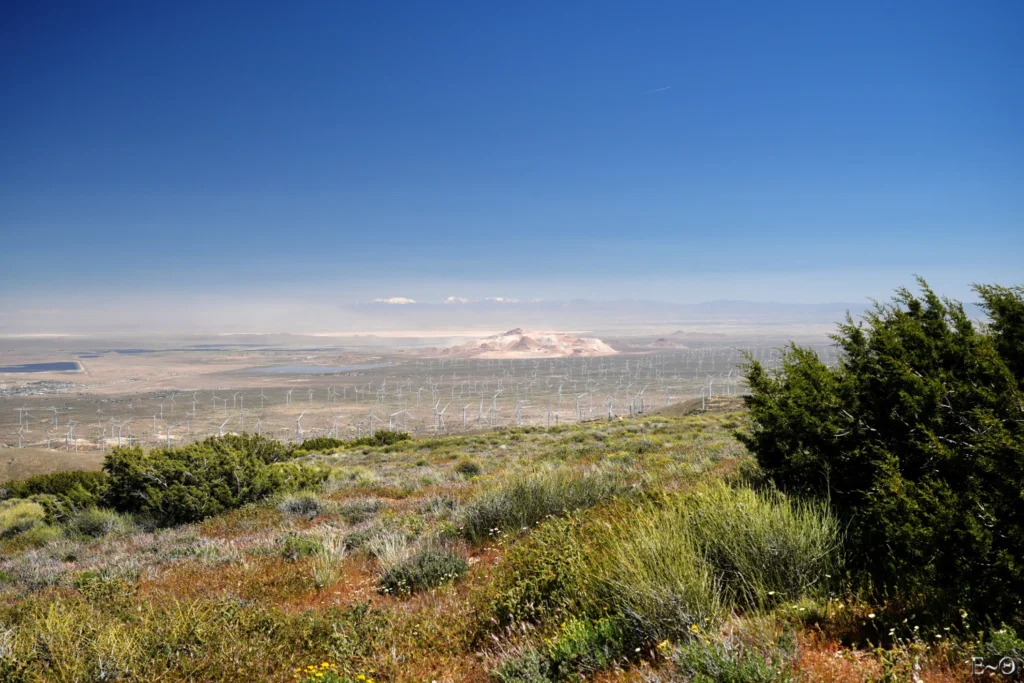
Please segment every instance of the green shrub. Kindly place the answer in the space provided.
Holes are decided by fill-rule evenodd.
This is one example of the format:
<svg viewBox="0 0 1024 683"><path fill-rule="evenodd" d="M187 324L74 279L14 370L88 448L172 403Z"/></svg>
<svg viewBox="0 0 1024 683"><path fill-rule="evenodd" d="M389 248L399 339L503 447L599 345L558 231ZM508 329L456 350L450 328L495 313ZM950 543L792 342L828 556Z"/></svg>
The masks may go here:
<svg viewBox="0 0 1024 683"><path fill-rule="evenodd" d="M556 634L546 640L543 648L528 646L519 648L515 654L508 656L491 673L492 679L501 683L550 683L586 679L592 674L608 668L617 660L624 658L627 643L621 623L609 618L603 618L593 621L576 618L570 618L561 624Z"/></svg>
<svg viewBox="0 0 1024 683"><path fill-rule="evenodd" d="M320 536L318 545L313 554L314 559L313 568L313 579L317 589L322 589L337 582L341 576L341 565L347 555L348 550L342 537L328 531Z"/></svg>
<svg viewBox="0 0 1024 683"><path fill-rule="evenodd" d="M369 528L350 532L344 536L344 543L345 547L351 550L357 550L366 547L369 542L379 533L379 529L373 528Z"/></svg>
<svg viewBox="0 0 1024 683"><path fill-rule="evenodd" d="M35 525L21 532L15 537L18 544L27 547L42 547L47 545L52 542L63 538L63 530L59 527L44 523L44 524Z"/></svg>
<svg viewBox="0 0 1024 683"><path fill-rule="evenodd" d="M777 492L757 493L748 489L733 489L717 481L690 492L673 496L595 521L585 532L587 540L571 591L592 614L601 614L602 606L632 625L640 644L683 638L693 630L714 626L729 608L752 609L820 590L830 573L838 570L839 534L837 524L822 505L791 502Z"/></svg>
<svg viewBox="0 0 1024 683"><path fill-rule="evenodd" d="M722 639L701 634L685 643L677 649L672 658L674 671L679 675L678 680L690 683L788 683L797 679L793 674L792 653L774 645L750 646L735 638Z"/></svg>
<svg viewBox="0 0 1024 683"><path fill-rule="evenodd" d="M809 592L824 587L829 576L838 574L840 539L838 523L822 503L791 501L776 491L756 492L747 488L732 488L720 483L705 486L672 502L668 524L689 526L698 552L710 565L732 604L749 609L786 599L793 600Z"/></svg>
<svg viewBox="0 0 1024 683"><path fill-rule="evenodd" d="M101 572L91 570L87 570L77 574L73 577L72 584L86 599L106 605L114 603L126 604L134 591L134 587L122 578L109 576Z"/></svg>
<svg viewBox="0 0 1024 683"><path fill-rule="evenodd" d="M346 445L346 441L330 437L315 437L317 438L307 439L302 442L299 448L304 451L308 452L319 451L328 451L338 449Z"/></svg>
<svg viewBox="0 0 1024 683"><path fill-rule="evenodd" d="M348 500L338 506L337 512L348 524L353 525L358 524L372 518L377 513L386 506L383 502L374 498Z"/></svg>
<svg viewBox="0 0 1024 683"><path fill-rule="evenodd" d="M123 517L113 510L98 508L93 507L82 510L67 520L66 526L72 533L95 538L101 537L115 532L125 530L129 527L129 523Z"/></svg>
<svg viewBox="0 0 1024 683"><path fill-rule="evenodd" d="M105 472L85 471L66 471L56 473L36 475L25 479L5 482L0 486L0 499L9 498L25 498L38 495L48 495L56 497L65 506L74 510L97 505L106 489L107 479Z"/></svg>
<svg viewBox="0 0 1024 683"><path fill-rule="evenodd" d="M164 526L197 521L269 496L319 485L329 475L326 469L281 461L286 450L280 444L260 437L243 436L215 437L181 448L153 450L147 456L139 447L115 449L105 457L104 469L108 474L109 487L105 496L106 503L118 511L137 514Z"/></svg>
<svg viewBox="0 0 1024 683"><path fill-rule="evenodd" d="M464 458L459 460L455 466L454 471L467 478L471 478L479 475L482 471L478 463L468 458Z"/></svg>
<svg viewBox="0 0 1024 683"><path fill-rule="evenodd" d="M987 329L973 324L959 303L940 299L921 280L921 299L901 288L891 304L879 304L857 325L849 318L834 337L842 352L838 366L826 367L812 351L791 346L778 371L771 374L753 359L746 366L752 429L740 437L755 454L762 469L782 489L827 500L847 529L848 564L864 585L911 608L921 605L938 617L959 607L1019 626L1024 624L1024 544L1024 509L1019 485L1024 478L1024 428L1020 332L1024 315L1024 288L976 287L992 323Z"/></svg>
<svg viewBox="0 0 1024 683"><path fill-rule="evenodd" d="M221 436L212 436L195 445L222 455L244 453L266 464L282 462L295 458L293 447L260 435L244 433L242 434L228 434Z"/></svg>
<svg viewBox="0 0 1024 683"><path fill-rule="evenodd" d="M321 550L322 543L320 538L308 535L289 534L280 541L282 556L292 561L296 561L301 558L313 556Z"/></svg>
<svg viewBox="0 0 1024 683"><path fill-rule="evenodd" d="M498 683L552 683L550 676L550 664L547 658L538 650L534 648L525 648L515 656L506 658L502 663L491 672L492 679Z"/></svg>
<svg viewBox="0 0 1024 683"><path fill-rule="evenodd" d="M16 498L0 501L0 539L13 537L45 523L46 513L44 509L40 504L25 499Z"/></svg>
<svg viewBox="0 0 1024 683"><path fill-rule="evenodd" d="M414 554L406 560L388 568L378 583L381 593L406 594L435 587L453 581L468 571L468 566L464 558L449 550L443 549L425 548Z"/></svg>
<svg viewBox="0 0 1024 683"><path fill-rule="evenodd" d="M555 519L544 523L512 547L495 571L489 601L493 608L496 625L503 626L517 622L538 622L546 620L558 620L560 616L571 612L578 603L582 589L583 548L577 522L571 519Z"/></svg>
<svg viewBox="0 0 1024 683"><path fill-rule="evenodd" d="M376 447L380 447L393 445L404 441L411 440L411 436L407 433L403 432L388 430L378 430L371 436L362 437L351 441L346 442L346 446L355 447L365 446Z"/></svg>
<svg viewBox="0 0 1024 683"><path fill-rule="evenodd" d="M681 524L676 509L660 510L645 507L630 515L612 517L602 526L595 525L595 535L587 551L586 564L587 599L591 605L605 607L609 613L618 615L630 625L634 637L642 644L686 637L692 628L718 623L724 612L720 582L711 566L702 557L693 531L688 525Z"/></svg>
<svg viewBox="0 0 1024 683"><path fill-rule="evenodd" d="M628 639L621 623L614 619L604 618L593 621L576 618L571 618L562 623L557 634L549 641L546 654L549 661L549 677L555 680L577 680L607 668L626 653Z"/></svg>
<svg viewBox="0 0 1024 683"><path fill-rule="evenodd" d="M565 470L555 470L513 479L496 488L482 494L462 510L459 521L464 536L474 542L479 543L507 531L531 528L546 517L563 515L578 509L591 507L601 502L626 493L630 488L622 475L608 471L598 471L587 474L579 474Z"/></svg>
<svg viewBox="0 0 1024 683"><path fill-rule="evenodd" d="M281 512L288 515L305 518L311 520L323 511L323 504L317 496L311 493L300 493L285 496L278 505L277 509Z"/></svg>
<svg viewBox="0 0 1024 683"><path fill-rule="evenodd" d="M631 452L640 455L646 454L657 451L659 447L652 441L645 438L626 444L627 449Z"/></svg>

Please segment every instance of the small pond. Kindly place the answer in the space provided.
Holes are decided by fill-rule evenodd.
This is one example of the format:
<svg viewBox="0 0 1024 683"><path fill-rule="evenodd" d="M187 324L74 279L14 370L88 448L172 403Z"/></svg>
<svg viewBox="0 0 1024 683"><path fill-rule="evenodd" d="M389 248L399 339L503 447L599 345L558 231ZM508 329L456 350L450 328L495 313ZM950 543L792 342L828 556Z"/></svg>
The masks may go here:
<svg viewBox="0 0 1024 683"><path fill-rule="evenodd" d="M81 367L77 361L68 361L65 362L29 363L20 365L0 366L0 373L30 373L53 372L76 372L81 371Z"/></svg>

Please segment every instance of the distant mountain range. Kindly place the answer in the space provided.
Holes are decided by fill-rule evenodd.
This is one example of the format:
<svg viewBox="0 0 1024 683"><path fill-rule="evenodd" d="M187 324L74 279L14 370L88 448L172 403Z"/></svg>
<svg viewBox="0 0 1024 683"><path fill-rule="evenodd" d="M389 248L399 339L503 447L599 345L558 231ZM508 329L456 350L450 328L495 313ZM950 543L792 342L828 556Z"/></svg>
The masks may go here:
<svg viewBox="0 0 1024 683"><path fill-rule="evenodd" d="M463 330L471 337L472 330L491 331L513 327L569 331L601 331L618 335L651 332L659 336L669 334L677 328L700 327L689 332L712 332L723 326L779 328L813 325L832 325L845 319L847 311L856 316L864 312L868 305L851 303L797 304L721 300L695 304L680 304L638 300L594 301L581 299L566 301L517 301L499 298L475 300L448 300L436 303L411 302L407 299L396 297L403 305L383 301L339 306L341 312L353 319L356 329L389 332L400 330Z"/></svg>
<svg viewBox="0 0 1024 683"><path fill-rule="evenodd" d="M19 335L51 334L58 341L74 335L123 340L151 338L162 346L175 338L175 345L190 341L197 336L237 335L234 343L273 343L279 335L284 344L307 343L296 338L309 336L311 345L324 338L345 339L357 345L448 346L513 328L555 330L576 335L599 337L616 349L646 344L667 349L702 342L748 340L824 339L849 312L856 318L870 308L868 303L803 304L722 300L691 304L668 303L646 300L595 301L582 299L563 301L536 300L524 301L498 297L473 300L451 297L443 302L423 303L408 297L395 296L367 303L341 304L322 299L301 299L242 303L224 302L213 308L179 306L173 310L161 305L134 307L131 314L113 318L75 305L51 309L0 307L0 338L14 339ZM982 320L985 314L974 305L965 306L969 315ZM677 331L687 339L668 336Z"/></svg>

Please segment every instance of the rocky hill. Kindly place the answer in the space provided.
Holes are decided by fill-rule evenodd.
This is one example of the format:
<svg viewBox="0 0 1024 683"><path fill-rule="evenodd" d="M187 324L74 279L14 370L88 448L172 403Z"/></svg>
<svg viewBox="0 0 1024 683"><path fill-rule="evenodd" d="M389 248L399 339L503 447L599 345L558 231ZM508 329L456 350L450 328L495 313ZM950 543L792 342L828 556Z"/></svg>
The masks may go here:
<svg viewBox="0 0 1024 683"><path fill-rule="evenodd" d="M588 337L576 337L566 333L533 331L517 328L500 334L490 336L446 349L442 353L449 356L494 359L562 357L576 356L585 357L609 355L617 353L613 348L600 339Z"/></svg>

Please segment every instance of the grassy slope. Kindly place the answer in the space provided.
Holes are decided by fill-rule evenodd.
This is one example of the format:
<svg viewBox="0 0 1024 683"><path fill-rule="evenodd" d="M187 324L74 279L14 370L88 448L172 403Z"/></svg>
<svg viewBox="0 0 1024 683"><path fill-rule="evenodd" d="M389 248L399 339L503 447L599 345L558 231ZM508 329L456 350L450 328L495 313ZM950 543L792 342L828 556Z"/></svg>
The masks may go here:
<svg viewBox="0 0 1024 683"><path fill-rule="evenodd" d="M68 452L63 449L63 442L59 448L49 449L35 447L27 448L9 448L0 450L0 483L13 479L22 479L33 475L72 470L100 470L103 460L103 454L97 451ZM54 439L54 447L58 446L57 439Z"/></svg>
<svg viewBox="0 0 1024 683"><path fill-rule="evenodd" d="M375 588L388 552L402 554L403 547L371 550L362 541L384 530L413 541L452 532L457 509L503 478L550 468L616 467L652 490L684 489L698 478L718 478L736 470L747 454L730 433L744 419L741 412L721 412L683 417L658 416L551 428L510 429L488 434L417 440L385 448L367 448L307 459L331 465L336 473L318 496L320 510L304 515L284 513L273 503L248 507L198 524L155 532L136 530L93 539L60 539L35 547L16 537L0 544L0 638L0 647L22 654L32 680L91 680L102 674L113 680L290 680L293 669L311 662L343 660L360 671L374 671L377 681L485 681L500 658L530 634L487 635L488 587L508 549L527 535L526 531L496 533L492 541L476 545L454 544L469 561L469 573L456 583L410 596L380 595ZM854 624L868 609L841 614L830 604L823 606L783 606L777 620L797 626L799 680L864 680L881 674L881 661L868 651L852 652L838 641L857 639ZM654 651L598 678L643 681L675 680L656 673L665 664ZM305 553L295 538L326 537L348 538L351 549L328 556ZM955 680L939 666L927 680ZM814 630L815 620L838 626Z"/></svg>

